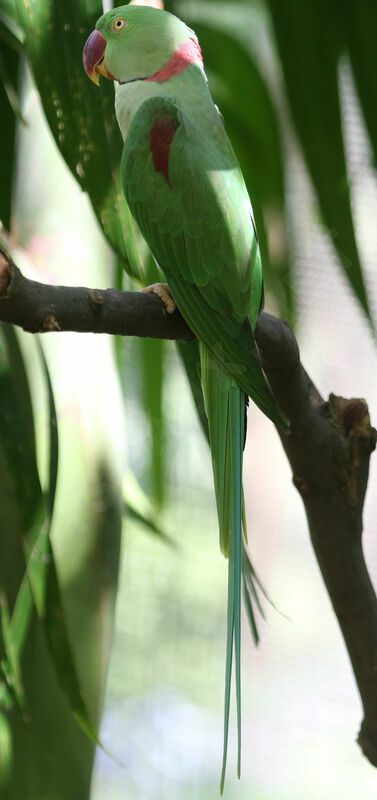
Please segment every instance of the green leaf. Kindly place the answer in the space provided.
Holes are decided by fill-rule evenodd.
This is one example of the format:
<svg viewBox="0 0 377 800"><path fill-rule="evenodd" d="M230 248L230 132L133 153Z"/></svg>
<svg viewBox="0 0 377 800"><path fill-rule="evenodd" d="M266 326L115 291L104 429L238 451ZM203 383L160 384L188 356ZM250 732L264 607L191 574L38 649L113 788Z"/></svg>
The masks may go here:
<svg viewBox="0 0 377 800"><path fill-rule="evenodd" d="M10 57L9 52L9 48L6 48L1 42L0 51L0 82L6 94L10 106L14 114L21 122L25 124L25 121L21 109L21 102L11 76L8 65L5 60L6 56L9 63ZM10 64L11 70L14 65L14 58L12 63ZM14 77L18 80L18 69L17 73ZM16 53L16 59L19 54ZM14 52L12 48L10 52Z"/></svg>
<svg viewBox="0 0 377 800"><path fill-rule="evenodd" d="M23 35L19 23L16 4L16 0L0 0L0 39L11 48L19 52L22 48Z"/></svg>
<svg viewBox="0 0 377 800"><path fill-rule="evenodd" d="M23 707L25 703L24 692L22 682L21 667L18 650L14 641L8 605L5 592L2 588L0 591L0 621L2 638L4 646L6 658L2 660L1 667L9 687L14 694L20 706Z"/></svg>
<svg viewBox="0 0 377 800"><path fill-rule="evenodd" d="M253 640L256 647L259 643L260 639L257 627L256 625L254 613L247 585L244 574L242 577L242 589L245 607Z"/></svg>
<svg viewBox="0 0 377 800"><path fill-rule="evenodd" d="M0 791L5 790L9 782L11 776L13 761L13 746L11 729L6 715L0 711Z"/></svg>
<svg viewBox="0 0 377 800"><path fill-rule="evenodd" d="M82 54L85 42L102 12L102 3L98 0L65 0L64 4L57 0L17 0L19 16L25 35L25 48L41 98L46 117L58 146L68 166L83 190L88 193L98 220L109 242L122 260L127 271L140 281L145 281L144 260L149 252L125 201L121 184L119 167L123 142L114 113L114 91L112 82L103 80L99 89L87 78L82 65Z"/></svg>
<svg viewBox="0 0 377 800"><path fill-rule="evenodd" d="M142 397L143 408L148 418L151 438L150 459L151 494L158 507L162 507L165 497L165 422L163 410L163 393L166 344L165 340L160 340L141 337L137 344L140 354ZM151 255L147 253L144 261L145 269L145 283L150 284L161 280L161 273L157 267Z"/></svg>
<svg viewBox="0 0 377 800"><path fill-rule="evenodd" d="M10 20L16 25L18 19L17 15L16 0L0 0L0 12L6 16Z"/></svg>
<svg viewBox="0 0 377 800"><path fill-rule="evenodd" d="M351 62L359 97L374 155L374 165L377 170L377 111L376 107L377 85L377 6L374 0L365 0L361 3L356 0L348 0L339 10L339 19L344 23Z"/></svg>
<svg viewBox="0 0 377 800"><path fill-rule="evenodd" d="M11 619L9 621L7 634L10 640L13 651L18 662L20 662L34 606L33 598L27 572L26 571L19 590L14 607Z"/></svg>
<svg viewBox="0 0 377 800"><path fill-rule="evenodd" d="M24 695L21 674L21 658L34 606L34 602L29 580L27 568L19 589L11 618L10 619L6 595L3 590L0 595L1 626L7 661L2 664L4 674L20 705L24 706ZM38 340L39 355L42 361L49 397L50 459L48 498L48 535L50 535L51 522L54 503L57 479L58 455L58 439L56 411L51 381L47 364L41 345ZM17 369L12 379L17 382L19 400L23 408L24 417L28 420L30 440L34 442L34 427L29 390L24 369ZM10 337L8 342L10 357L14 362L18 357L16 337Z"/></svg>
<svg viewBox="0 0 377 800"><path fill-rule="evenodd" d="M24 705L24 694L22 685L20 659L23 641L30 619L30 605L33 606L28 580L24 577L15 605L15 610L11 620L8 603L17 593L17 552L20 548L25 517L29 515L33 504L38 501L40 491L35 492L33 465L28 457L35 454L34 429L29 388L23 368L19 363L19 351L16 337L11 328L4 326L7 337L7 353L0 336L0 431L5 427L7 436L2 435L0 441L0 457L2 480L0 484L0 547L2 551L1 589L1 638L3 642L6 659L2 660L2 670L12 691L20 705ZM17 431L17 438L13 439L12 434L13 425ZM18 635L21 630L21 620L23 620L23 629L20 642ZM17 462L17 472L12 469Z"/></svg>
<svg viewBox="0 0 377 800"><path fill-rule="evenodd" d="M29 530L24 544L28 570L28 574L38 615L43 625L48 645L56 670L58 681L70 704L72 712L83 730L93 742L100 744L96 731L90 720L81 688L78 680L67 632L57 574L50 542L48 524L43 525L39 524Z"/></svg>
<svg viewBox="0 0 377 800"><path fill-rule="evenodd" d="M11 218L12 193L15 146L16 120L12 100L17 105L16 87L18 82L19 66L19 56L12 47L0 40L0 117L1 121L0 130L0 150L1 154L0 163L0 219L6 229L10 230Z"/></svg>
<svg viewBox="0 0 377 800"><path fill-rule="evenodd" d="M0 42L16 52L20 53L22 50L22 43L23 35L21 29L12 22L0 9Z"/></svg>
<svg viewBox="0 0 377 800"><path fill-rule="evenodd" d="M151 446L149 450L150 460L150 479L151 495L159 508L163 505L165 494L165 429L163 407L164 368L166 348L166 343L161 339L150 339L141 337L137 343L140 355L141 382L142 386L142 404L148 419Z"/></svg>
<svg viewBox="0 0 377 800"><path fill-rule="evenodd" d="M188 380L194 403L202 430L207 441L209 444L209 432L207 416L205 410L201 379L201 364L199 346L199 342L195 340L191 342L186 342L177 340L176 345Z"/></svg>
<svg viewBox="0 0 377 800"><path fill-rule="evenodd" d="M27 388L27 380L21 352L14 329L4 324L1 329L6 348L2 345L0 357L0 444L2 460L7 465L6 484L11 491L11 500L15 502L19 516L19 530L26 561L27 573L38 614L43 627L51 657L55 667L58 680L69 701L73 713L83 730L98 744L97 734L89 718L81 689L79 684L68 638L53 553L49 536L51 522L47 505L41 489L37 468L30 396ZM16 604L14 626L11 630L15 636L20 637L19 645L25 629L30 603L25 585L21 585L21 593ZM7 627L13 625L8 620Z"/></svg>
<svg viewBox="0 0 377 800"><path fill-rule="evenodd" d="M152 504L136 479L132 472L128 471L124 479L123 486L123 495L126 506L127 513L136 520L141 523L151 532L159 537L171 546L176 547L175 543L158 522L158 514Z"/></svg>
<svg viewBox="0 0 377 800"><path fill-rule="evenodd" d="M38 339L38 347L45 377L48 394L49 412L49 470L48 493L48 509L50 520L52 518L56 491L58 470L59 449L58 432L58 422L52 384L47 362L42 346Z"/></svg>
<svg viewBox="0 0 377 800"><path fill-rule="evenodd" d="M337 74L342 26L336 12L336 5L325 0L288 0L283 4L278 0L267 0L271 13L289 101L295 127L318 198L322 214L347 279L373 327L353 225L342 133Z"/></svg>
<svg viewBox="0 0 377 800"><path fill-rule="evenodd" d="M250 594L253 599L258 610L263 619L265 619L265 615L262 607L256 587L258 587L268 601L271 602L256 574L254 569L251 563L245 546L242 547L242 567L245 584L245 588L247 588Z"/></svg>

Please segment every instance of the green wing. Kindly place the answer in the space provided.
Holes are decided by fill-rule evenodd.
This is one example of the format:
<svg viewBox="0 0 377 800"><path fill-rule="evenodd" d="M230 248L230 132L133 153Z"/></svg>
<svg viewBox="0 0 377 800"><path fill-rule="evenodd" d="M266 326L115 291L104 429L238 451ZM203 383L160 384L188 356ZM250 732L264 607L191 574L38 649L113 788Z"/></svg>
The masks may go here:
<svg viewBox="0 0 377 800"><path fill-rule="evenodd" d="M223 368L272 420L281 425L282 418L262 372L252 330L260 309L262 293L262 276L259 250L252 219L251 206L240 170L220 120L207 132L165 98L156 97L144 102L133 118L124 147L122 159L122 177L126 199L155 258L165 275L174 299L188 324ZM153 149L153 131L160 120L167 120L173 131L172 139L158 160ZM168 172L161 164L168 155Z"/></svg>

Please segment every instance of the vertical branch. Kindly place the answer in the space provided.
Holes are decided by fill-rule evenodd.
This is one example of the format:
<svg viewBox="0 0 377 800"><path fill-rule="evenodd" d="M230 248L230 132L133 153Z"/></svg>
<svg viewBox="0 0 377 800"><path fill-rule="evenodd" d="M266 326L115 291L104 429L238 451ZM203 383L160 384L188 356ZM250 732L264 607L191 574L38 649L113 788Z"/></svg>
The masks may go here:
<svg viewBox="0 0 377 800"><path fill-rule="evenodd" d="M264 313L257 327L256 338L261 351L263 366L277 400L292 422L291 435L281 435L281 440L292 469L294 484L300 493L304 504L309 526L312 545L347 648L364 709L364 717L358 739L361 748L371 763L377 766L377 600L365 563L362 547L362 516L369 471L370 456L376 445L377 431L371 427L367 403L362 399L345 399L331 394L328 401L324 401L301 365L297 343L288 326Z"/></svg>

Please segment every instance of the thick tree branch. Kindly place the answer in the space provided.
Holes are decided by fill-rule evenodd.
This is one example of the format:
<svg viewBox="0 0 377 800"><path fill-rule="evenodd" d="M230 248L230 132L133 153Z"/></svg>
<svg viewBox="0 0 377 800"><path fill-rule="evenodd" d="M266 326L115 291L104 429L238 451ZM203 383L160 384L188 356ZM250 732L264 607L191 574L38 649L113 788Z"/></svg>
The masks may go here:
<svg viewBox="0 0 377 800"><path fill-rule="evenodd" d="M77 287L47 285L25 278L18 268L8 257L5 252L0 250L0 320L18 325L30 333L68 331L117 334L131 336L189 340L195 338L178 311L171 315L167 314L159 298L155 295L138 292L123 292L111 289L102 290Z"/></svg>
<svg viewBox="0 0 377 800"><path fill-rule="evenodd" d="M350 658L364 709L364 717L358 739L363 753L377 767L377 600L366 567L362 550L362 514L368 478L370 455L376 445L376 431L371 427L367 405L363 399L344 399L331 394L328 401L324 401L301 364L297 343L287 324L263 313L258 322L255 335L261 354L263 366L279 405L291 420L292 428L290 435L280 434L282 443L292 468L294 484L302 496L308 520L312 543ZM0 251L0 320L14 323L31 332L63 331L68 330L189 340L195 338L178 312L168 315L157 297L149 294L80 288L49 286L26 279L4 253Z"/></svg>

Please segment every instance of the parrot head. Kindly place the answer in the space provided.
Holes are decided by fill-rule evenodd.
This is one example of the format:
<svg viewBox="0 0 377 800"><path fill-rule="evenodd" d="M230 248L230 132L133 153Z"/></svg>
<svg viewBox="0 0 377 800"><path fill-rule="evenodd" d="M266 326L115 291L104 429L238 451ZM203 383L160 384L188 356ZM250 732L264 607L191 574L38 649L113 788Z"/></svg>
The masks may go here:
<svg viewBox="0 0 377 800"><path fill-rule="evenodd" d="M177 68L177 56L189 63L196 63L202 67L200 50L195 34L180 20L170 13L150 7L125 5L111 11L100 17L94 30L86 41L83 54L84 69L93 82L99 85L100 75L123 83L153 79L157 75L167 75L171 78Z"/></svg>

